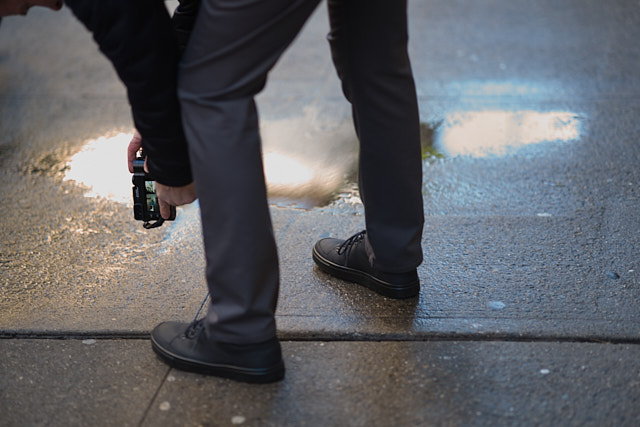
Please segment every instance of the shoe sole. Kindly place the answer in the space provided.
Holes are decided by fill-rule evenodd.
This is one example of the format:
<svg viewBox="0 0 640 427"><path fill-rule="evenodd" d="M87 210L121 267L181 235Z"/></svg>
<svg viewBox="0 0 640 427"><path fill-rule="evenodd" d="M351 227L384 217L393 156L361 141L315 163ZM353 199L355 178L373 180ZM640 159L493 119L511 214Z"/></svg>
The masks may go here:
<svg viewBox="0 0 640 427"><path fill-rule="evenodd" d="M285 367L282 361L278 364L272 367L266 368L247 368L222 364L210 364L195 360L188 359L174 354L167 351L158 344L157 344L152 335L151 339L153 351L172 367L181 370L230 379L243 382L252 383L269 383L279 381L283 379L285 374Z"/></svg>
<svg viewBox="0 0 640 427"><path fill-rule="evenodd" d="M412 283L402 286L397 286L381 280L365 272L336 264L325 258L318 252L315 246L313 248L312 257L315 263L325 272L335 277L362 285L375 292L389 298L398 299L403 299L415 297L419 294L420 287L419 282Z"/></svg>

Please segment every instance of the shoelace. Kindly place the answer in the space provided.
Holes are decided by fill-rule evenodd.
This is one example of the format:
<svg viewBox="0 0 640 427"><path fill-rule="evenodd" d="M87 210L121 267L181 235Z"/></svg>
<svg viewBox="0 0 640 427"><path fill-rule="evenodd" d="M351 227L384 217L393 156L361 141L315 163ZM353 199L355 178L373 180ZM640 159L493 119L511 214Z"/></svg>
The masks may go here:
<svg viewBox="0 0 640 427"><path fill-rule="evenodd" d="M204 318L196 320L194 320L187 328L185 332L185 337L189 339L192 339L197 338L204 328Z"/></svg>
<svg viewBox="0 0 640 427"><path fill-rule="evenodd" d="M353 247L360 243L365 238L366 234L366 230L360 231L362 232L357 233L346 240L339 246L338 250L338 254L341 255L345 253L345 251L350 251L352 247Z"/></svg>
<svg viewBox="0 0 640 427"><path fill-rule="evenodd" d="M202 303L193 320L187 328L185 332L185 336L190 339L197 337L201 333L204 328L204 318L198 319L199 316L206 304L209 299L210 295L208 292Z"/></svg>

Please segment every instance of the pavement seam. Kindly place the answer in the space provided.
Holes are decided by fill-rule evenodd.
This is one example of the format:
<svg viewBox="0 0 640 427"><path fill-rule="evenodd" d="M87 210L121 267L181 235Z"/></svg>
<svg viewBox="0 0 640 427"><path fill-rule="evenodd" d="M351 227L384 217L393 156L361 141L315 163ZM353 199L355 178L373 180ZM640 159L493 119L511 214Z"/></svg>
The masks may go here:
<svg viewBox="0 0 640 427"><path fill-rule="evenodd" d="M163 378L154 394L151 399L149 404L145 410L141 419L139 423L138 422L138 427L141 427L145 422L147 418L152 407L153 407L160 392L167 380L172 369L171 367L168 367L166 372Z"/></svg>
<svg viewBox="0 0 640 427"><path fill-rule="evenodd" d="M520 335L516 336L495 334L479 335L449 335L443 334L411 336L365 334L333 335L292 335L284 334L278 337L284 342L520 342L543 343L547 342L562 343L591 343L614 344L640 344L640 337L624 337L616 338L601 336L579 336L567 337L532 335ZM25 333L18 333L14 334L0 333L0 340L84 340L88 339L105 340L136 340L147 341L149 338L148 334L129 334L73 333L69 334Z"/></svg>

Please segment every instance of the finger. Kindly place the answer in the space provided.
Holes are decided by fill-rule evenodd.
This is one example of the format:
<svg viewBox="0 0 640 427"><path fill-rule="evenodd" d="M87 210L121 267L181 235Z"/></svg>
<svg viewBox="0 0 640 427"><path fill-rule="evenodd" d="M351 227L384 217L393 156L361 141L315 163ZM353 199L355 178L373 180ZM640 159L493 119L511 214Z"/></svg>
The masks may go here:
<svg viewBox="0 0 640 427"><path fill-rule="evenodd" d="M171 214L171 205L163 200L162 199L158 199L160 209L160 213L162 217L162 218L166 220L170 218Z"/></svg>
<svg viewBox="0 0 640 427"><path fill-rule="evenodd" d="M135 152L132 153L130 149L128 149L127 152L127 159L128 169L130 173L134 173L134 169L133 165L135 158Z"/></svg>
<svg viewBox="0 0 640 427"><path fill-rule="evenodd" d="M136 157L137 152L138 152L142 145L142 139L140 134L136 131L133 136L128 146L127 151L127 159L129 172L132 173L134 172L133 163Z"/></svg>

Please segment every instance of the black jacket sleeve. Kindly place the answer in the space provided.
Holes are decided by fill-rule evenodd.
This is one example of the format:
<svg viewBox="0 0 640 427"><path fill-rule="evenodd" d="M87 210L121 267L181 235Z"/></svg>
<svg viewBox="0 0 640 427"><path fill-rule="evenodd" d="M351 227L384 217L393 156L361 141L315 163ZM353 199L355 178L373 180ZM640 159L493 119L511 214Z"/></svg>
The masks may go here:
<svg viewBox="0 0 640 427"><path fill-rule="evenodd" d="M177 69L179 57L177 40L165 5L163 0L65 0L67 4L79 20L90 30L101 51L110 59L118 75L125 85L132 110L134 124L143 137L143 148L148 158L148 167L155 180L164 185L181 186L190 183L192 179L187 146L182 126L177 91Z"/></svg>

